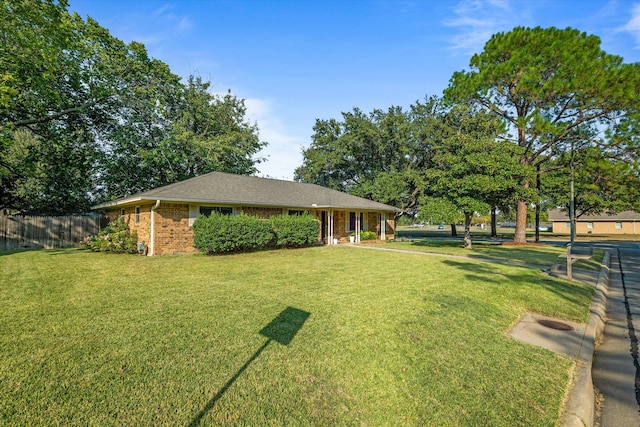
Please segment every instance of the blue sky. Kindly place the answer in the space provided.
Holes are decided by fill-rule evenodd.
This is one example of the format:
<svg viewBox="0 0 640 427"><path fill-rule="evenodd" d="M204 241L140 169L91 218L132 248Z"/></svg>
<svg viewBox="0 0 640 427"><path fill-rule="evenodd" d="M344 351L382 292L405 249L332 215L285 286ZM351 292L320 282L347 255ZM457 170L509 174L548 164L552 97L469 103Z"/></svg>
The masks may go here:
<svg viewBox="0 0 640 427"><path fill-rule="evenodd" d="M145 44L151 56L168 64L174 73L184 77L194 74L211 81L213 92L224 93L228 90L246 102L248 119L258 124L261 138L270 145L259 155L267 157L267 161L258 165L259 175L292 180L294 169L302 163L302 149L310 145L315 119L341 118L341 113L357 107L366 112L396 106L406 107L425 96L441 95L453 72L468 68L469 58L480 51L493 33L511 30L514 26L571 27L600 36L605 52L622 56L626 62L640 62L640 0L537 0L405 0L386 1L338 0L185 0L163 1L141 0L69 0L71 11L93 18L124 42L137 41Z"/></svg>

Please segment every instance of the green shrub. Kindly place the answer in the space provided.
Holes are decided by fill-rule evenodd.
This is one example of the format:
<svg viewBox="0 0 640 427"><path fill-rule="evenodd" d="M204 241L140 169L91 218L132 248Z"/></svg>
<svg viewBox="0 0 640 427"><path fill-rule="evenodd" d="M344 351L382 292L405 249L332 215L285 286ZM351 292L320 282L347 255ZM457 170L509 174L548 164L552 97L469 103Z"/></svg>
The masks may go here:
<svg viewBox="0 0 640 427"><path fill-rule="evenodd" d="M194 246L198 249L209 254L249 251L269 246L275 242L275 236L270 221L246 215L232 216L215 213L208 217L202 216L193 223L194 239Z"/></svg>
<svg viewBox="0 0 640 427"><path fill-rule="evenodd" d="M264 219L246 215L233 216L216 214L206 217L202 216L195 221L193 226L194 236L194 246L201 251L208 254L238 252L249 251L273 246L291 248L309 246L316 242L320 231L318 221L310 215L296 216L280 216Z"/></svg>
<svg viewBox="0 0 640 427"><path fill-rule="evenodd" d="M317 241L320 230L319 222L313 217L309 215L295 216L276 216L271 218L272 225L276 236L276 246L281 247L293 248L300 247L309 246L313 244Z"/></svg>
<svg viewBox="0 0 640 427"><path fill-rule="evenodd" d="M360 234L360 240L375 240L377 236L376 232L372 231L361 231Z"/></svg>
<svg viewBox="0 0 640 427"><path fill-rule="evenodd" d="M109 223L109 225L103 229L96 235L85 238L81 244L81 247L99 252L126 253L137 253L137 245L138 237L136 231L131 232L128 225L120 217Z"/></svg>

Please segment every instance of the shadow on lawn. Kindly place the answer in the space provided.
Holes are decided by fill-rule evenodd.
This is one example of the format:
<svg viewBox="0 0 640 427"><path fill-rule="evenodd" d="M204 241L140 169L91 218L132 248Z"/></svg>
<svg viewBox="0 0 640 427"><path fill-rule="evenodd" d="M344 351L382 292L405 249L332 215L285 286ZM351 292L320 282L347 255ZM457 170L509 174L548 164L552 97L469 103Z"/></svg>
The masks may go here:
<svg viewBox="0 0 640 427"><path fill-rule="evenodd" d="M282 312L260 331L260 334L268 339L227 382L194 418L188 426L195 427L199 425L203 417L210 411L211 411L217 402L249 366L255 360L256 360L273 340L283 345L288 345L303 325L311 313L292 307L288 307Z"/></svg>
<svg viewBox="0 0 640 427"><path fill-rule="evenodd" d="M551 292L572 303L578 304L582 304L586 301L590 301L594 290L590 287L581 287L571 283L544 275L540 272L540 277L532 282L531 269L521 275L515 274L506 274L490 265L473 264L460 261L450 260L445 260L444 263L453 267L466 271L469 279L497 284L504 281L495 275L499 275L515 284L521 283L524 279Z"/></svg>

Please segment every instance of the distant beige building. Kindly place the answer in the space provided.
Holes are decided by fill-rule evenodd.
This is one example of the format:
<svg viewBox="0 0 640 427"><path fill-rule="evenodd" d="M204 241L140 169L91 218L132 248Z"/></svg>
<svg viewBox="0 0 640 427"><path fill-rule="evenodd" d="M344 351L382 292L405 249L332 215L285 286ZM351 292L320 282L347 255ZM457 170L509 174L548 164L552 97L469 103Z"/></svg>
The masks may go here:
<svg viewBox="0 0 640 427"><path fill-rule="evenodd" d="M609 215L605 213L599 215L581 216L576 219L576 234L601 234L605 235L616 234L640 234L640 213L633 211L626 211L617 214ZM553 225L553 232L559 234L570 234L571 226L568 214L557 209L549 211L548 218Z"/></svg>

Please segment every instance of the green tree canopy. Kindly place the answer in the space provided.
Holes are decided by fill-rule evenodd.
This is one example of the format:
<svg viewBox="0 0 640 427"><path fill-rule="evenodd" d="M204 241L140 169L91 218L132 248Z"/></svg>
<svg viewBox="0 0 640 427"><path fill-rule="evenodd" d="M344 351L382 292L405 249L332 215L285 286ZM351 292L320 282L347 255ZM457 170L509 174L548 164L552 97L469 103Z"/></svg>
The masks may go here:
<svg viewBox="0 0 640 427"><path fill-rule="evenodd" d="M428 210L435 207L449 206L445 211L456 211L464 215L465 223L465 248L471 248L470 227L472 218L475 213L487 213L496 200L508 201L518 199L522 190L522 182L530 176L531 170L518 161L519 147L503 140L496 140L502 129L502 124L495 116L483 111L476 111L466 106L456 106L446 113L442 121L440 142L433 147L433 166L425 172L427 183L421 208L428 211L422 216L434 214ZM436 213L444 210L438 207Z"/></svg>
<svg viewBox="0 0 640 427"><path fill-rule="evenodd" d="M549 165L549 172L544 175L541 181L541 195L551 207L559 207L568 212L570 204L570 189L571 170L573 170L575 201L575 217L604 213L616 213L627 210L640 210L640 172L637 161L627 161L614 157L605 156L602 151L594 147L588 147L583 149L574 151L572 159L570 153L560 156ZM570 165L570 171L565 168L566 164ZM560 166L553 169L554 164Z"/></svg>
<svg viewBox="0 0 640 427"><path fill-rule="evenodd" d="M342 122L334 119L316 121L311 146L303 151L303 165L295 170L295 180L314 183L408 209L416 208L419 194L424 187L424 170L428 167L432 153L430 147L435 143L437 123L440 119L442 107L440 101L434 96L422 102L416 102L407 110L394 106L384 110L375 110L368 115L356 108L342 115Z"/></svg>
<svg viewBox="0 0 640 427"><path fill-rule="evenodd" d="M455 72L444 95L448 100L459 103L473 102L501 118L507 127L501 138L516 144L520 148L519 159L524 166L535 166L537 162L552 158L559 152L566 152L568 147L596 146L623 151L636 150L635 142L615 130L626 116L637 109L640 83L639 64L624 64L621 57L608 54L600 48L600 38L572 29L515 27L511 32L495 34L486 44L483 52L472 57L470 63L471 70ZM525 242L526 213L529 201L524 195L517 204L515 241ZM608 139L602 129L610 129L621 138ZM532 188L532 182L527 180L522 183L524 189Z"/></svg>
<svg viewBox="0 0 640 427"><path fill-rule="evenodd" d="M94 202L115 198L214 170L250 175L261 160L254 155L266 144L259 140L257 125L246 122L244 102L230 94L219 96L210 93L210 84L192 76L185 84L161 61L149 57L143 44L136 42L126 44L111 35L93 19L69 13L67 0L0 0L0 182L0 207L43 212L62 213L87 209Z"/></svg>

